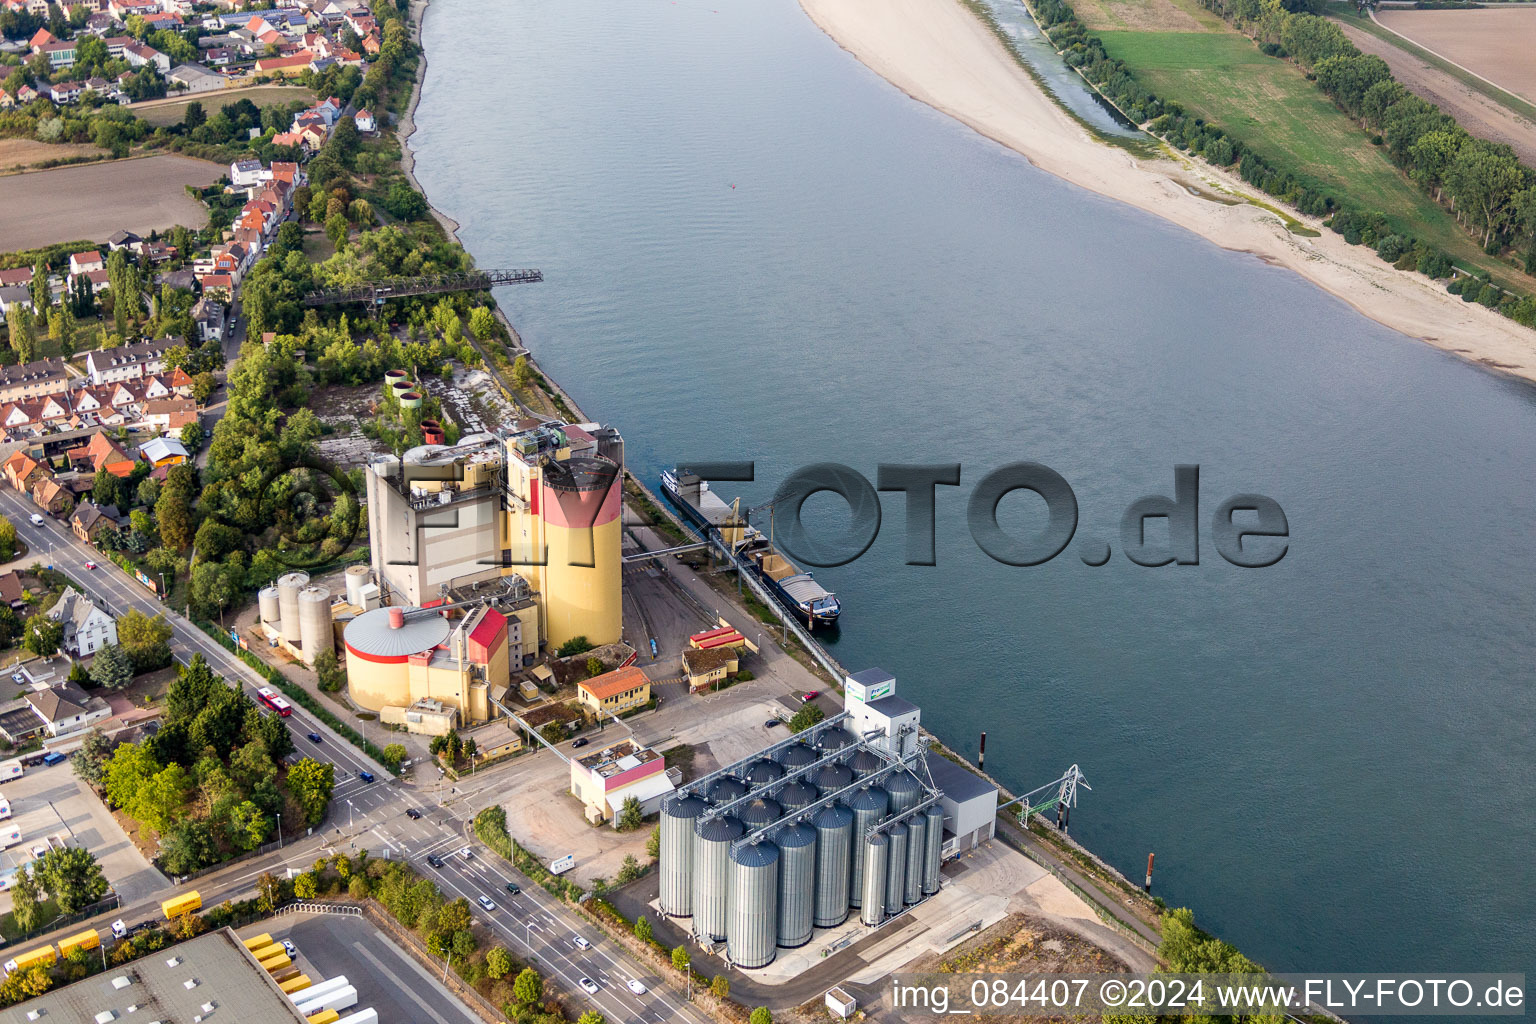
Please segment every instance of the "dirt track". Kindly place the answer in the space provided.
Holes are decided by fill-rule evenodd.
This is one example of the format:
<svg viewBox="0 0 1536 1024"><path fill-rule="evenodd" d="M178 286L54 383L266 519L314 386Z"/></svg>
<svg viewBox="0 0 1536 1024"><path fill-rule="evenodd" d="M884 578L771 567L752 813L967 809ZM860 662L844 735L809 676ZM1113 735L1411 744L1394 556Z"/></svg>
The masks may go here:
<svg viewBox="0 0 1536 1024"><path fill-rule="evenodd" d="M1536 124L1462 83L1450 75L1390 43L1347 23L1335 21L1353 43L1364 53L1377 55L1387 62L1395 78L1417 95L1437 105L1452 116L1474 136L1496 142L1508 143L1526 165L1536 165Z"/></svg>
<svg viewBox="0 0 1536 1024"><path fill-rule="evenodd" d="M120 229L142 234L179 225L197 228L208 222L207 208L186 194L185 185L209 185L225 171L220 165L173 154L48 170L8 176L0 190L0 251L30 248L72 239L104 240Z"/></svg>

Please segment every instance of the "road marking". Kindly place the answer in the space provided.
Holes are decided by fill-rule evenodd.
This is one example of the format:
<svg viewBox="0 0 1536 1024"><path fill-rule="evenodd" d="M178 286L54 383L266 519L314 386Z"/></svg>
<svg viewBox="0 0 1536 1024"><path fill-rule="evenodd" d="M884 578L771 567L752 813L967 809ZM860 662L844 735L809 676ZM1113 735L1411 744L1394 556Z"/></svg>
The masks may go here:
<svg viewBox="0 0 1536 1024"><path fill-rule="evenodd" d="M353 942L351 947L359 955L373 964L375 968L386 976L430 1017L441 1024L450 1023L417 994L415 990L364 946L360 943ZM413 960L406 960L417 972L435 987L441 991L441 983L429 975Z"/></svg>

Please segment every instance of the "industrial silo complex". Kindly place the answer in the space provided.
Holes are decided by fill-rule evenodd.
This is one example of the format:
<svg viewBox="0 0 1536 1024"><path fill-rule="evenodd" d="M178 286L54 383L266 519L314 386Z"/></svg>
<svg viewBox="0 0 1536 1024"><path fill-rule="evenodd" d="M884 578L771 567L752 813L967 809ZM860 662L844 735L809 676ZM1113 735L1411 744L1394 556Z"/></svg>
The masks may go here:
<svg viewBox="0 0 1536 1024"><path fill-rule="evenodd" d="M996 788L978 776L928 751L919 742L919 710L894 694L896 680L879 669L848 676L844 712L684 786L661 807L660 909L671 917L688 918L697 940L723 952L731 965L745 969L767 966L778 951L811 943L817 930L842 926L853 910L864 926L876 927L940 891L940 861L975 847L995 834Z"/></svg>

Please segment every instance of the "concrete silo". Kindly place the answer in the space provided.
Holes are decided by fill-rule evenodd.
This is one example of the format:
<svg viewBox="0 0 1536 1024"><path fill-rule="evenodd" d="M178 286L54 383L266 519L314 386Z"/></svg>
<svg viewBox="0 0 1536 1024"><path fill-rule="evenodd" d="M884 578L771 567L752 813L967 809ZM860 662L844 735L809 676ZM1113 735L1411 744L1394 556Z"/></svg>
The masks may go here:
<svg viewBox="0 0 1536 1024"><path fill-rule="evenodd" d="M876 834L861 843L860 850L865 867L862 880L861 907L860 919L863 923L871 926L880 924L884 919L884 904L889 846L889 841L884 834Z"/></svg>
<svg viewBox="0 0 1536 1024"><path fill-rule="evenodd" d="M855 792L845 800L845 804L854 814L853 831L854 855L852 862L850 885L850 903L854 906L859 906L863 897L864 862L860 855L868 829L886 817L889 802L887 793L879 787L869 787Z"/></svg>
<svg viewBox="0 0 1536 1024"><path fill-rule="evenodd" d="M812 823L817 835L814 923L818 927L832 927L840 924L846 919L849 907L849 890L854 817L852 811L842 805L830 805L817 812Z"/></svg>
<svg viewBox="0 0 1536 1024"><path fill-rule="evenodd" d="M280 577L277 582L277 588L279 601L280 629L283 639L291 644L301 644L300 618L298 598L299 592L310 583L308 574L303 572L293 572Z"/></svg>
<svg viewBox="0 0 1536 1024"><path fill-rule="evenodd" d="M621 640L621 578L622 568L620 514L622 482L620 468L608 460L587 456L573 456L563 461L553 461L544 467L536 505L543 527L547 558L541 572L547 644L552 649L579 635L598 647Z"/></svg>
<svg viewBox="0 0 1536 1024"><path fill-rule="evenodd" d="M812 938L817 876L817 830L797 823L779 830L774 839L780 853L779 868L776 943L781 948L799 947Z"/></svg>
<svg viewBox="0 0 1536 1024"><path fill-rule="evenodd" d="M726 939L726 924L729 875L729 848L731 843L742 836L745 828L734 818L723 816L706 821L700 819L694 828L692 893L693 927L696 935L705 941L720 941Z"/></svg>
<svg viewBox="0 0 1536 1024"><path fill-rule="evenodd" d="M889 828L886 833L889 840L887 867L887 881L884 902L887 915L893 915L901 910L904 904L905 886L905 876L909 830L903 822Z"/></svg>
<svg viewBox="0 0 1536 1024"><path fill-rule="evenodd" d="M362 589L370 583L370 568L366 565L355 565L348 568L345 573L345 593L347 603L359 607L364 607L365 601Z"/></svg>
<svg viewBox="0 0 1536 1024"><path fill-rule="evenodd" d="M320 654L334 649L331 609L331 594L328 588L310 584L298 593L298 609L302 654L305 661L312 665Z"/></svg>
<svg viewBox="0 0 1536 1024"><path fill-rule="evenodd" d="M732 964L744 968L762 967L771 962L776 954L778 891L780 851L773 842L764 841L745 845L729 853L726 938L728 955Z"/></svg>
<svg viewBox="0 0 1536 1024"><path fill-rule="evenodd" d="M915 904L922 899L922 886L926 852L926 817L920 814L908 819L905 824L908 830L908 839L906 865L904 875L904 889L903 900L907 905Z"/></svg>
<svg viewBox="0 0 1536 1024"><path fill-rule="evenodd" d="M692 876L695 821L707 806L702 799L691 795L667 800L662 807L660 825L661 829L660 872L660 901L663 912L672 916L686 917L692 915Z"/></svg>
<svg viewBox="0 0 1536 1024"><path fill-rule="evenodd" d="M258 596L261 622L280 630L281 626L281 616L279 592L276 586L270 584L260 590Z"/></svg>
<svg viewBox="0 0 1536 1024"><path fill-rule="evenodd" d="M944 813L940 804L934 804L925 811L925 850L922 888L925 896L938 892L942 854Z"/></svg>

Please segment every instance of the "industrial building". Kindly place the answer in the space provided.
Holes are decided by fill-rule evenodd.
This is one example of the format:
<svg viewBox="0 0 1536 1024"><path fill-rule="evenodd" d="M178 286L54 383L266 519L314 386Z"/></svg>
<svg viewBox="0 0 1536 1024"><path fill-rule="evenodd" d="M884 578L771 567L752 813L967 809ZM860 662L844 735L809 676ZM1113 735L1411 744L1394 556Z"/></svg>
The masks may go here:
<svg viewBox="0 0 1536 1024"><path fill-rule="evenodd" d="M876 926L940 891L940 864L994 835L997 787L924 748L919 741L920 710L895 694L896 679L880 669L868 669L845 678L845 711L742 760L681 786L661 807L660 908L671 917L690 917L695 937L713 947L722 942L728 962L743 969L767 966L780 948L796 948L811 941L816 929L841 926L854 911L866 926Z"/></svg>
<svg viewBox="0 0 1536 1024"><path fill-rule="evenodd" d="M582 801L584 815L593 825L610 820L615 826L624 802L631 797L637 799L644 814L654 814L675 788L665 772L664 759L657 752L625 739L590 755L571 759L571 792Z"/></svg>
<svg viewBox="0 0 1536 1024"><path fill-rule="evenodd" d="M598 647L621 639L620 513L623 470L623 440L613 428L523 420L493 433L472 433L453 446L426 443L399 456L378 456L365 468L372 570L385 604L420 607L484 585L515 578L529 593L531 613L520 625L518 668L531 662L543 647L556 647L580 635Z"/></svg>
<svg viewBox="0 0 1536 1024"><path fill-rule="evenodd" d="M488 602L475 604L459 619L446 618L449 609L376 608L357 616L344 626L349 694L358 705L381 713L381 720L403 723L409 731L443 734L438 724L412 730L413 722L428 723L446 707L457 714L461 725L490 719L493 699L500 700L510 681L508 658L508 617Z"/></svg>

